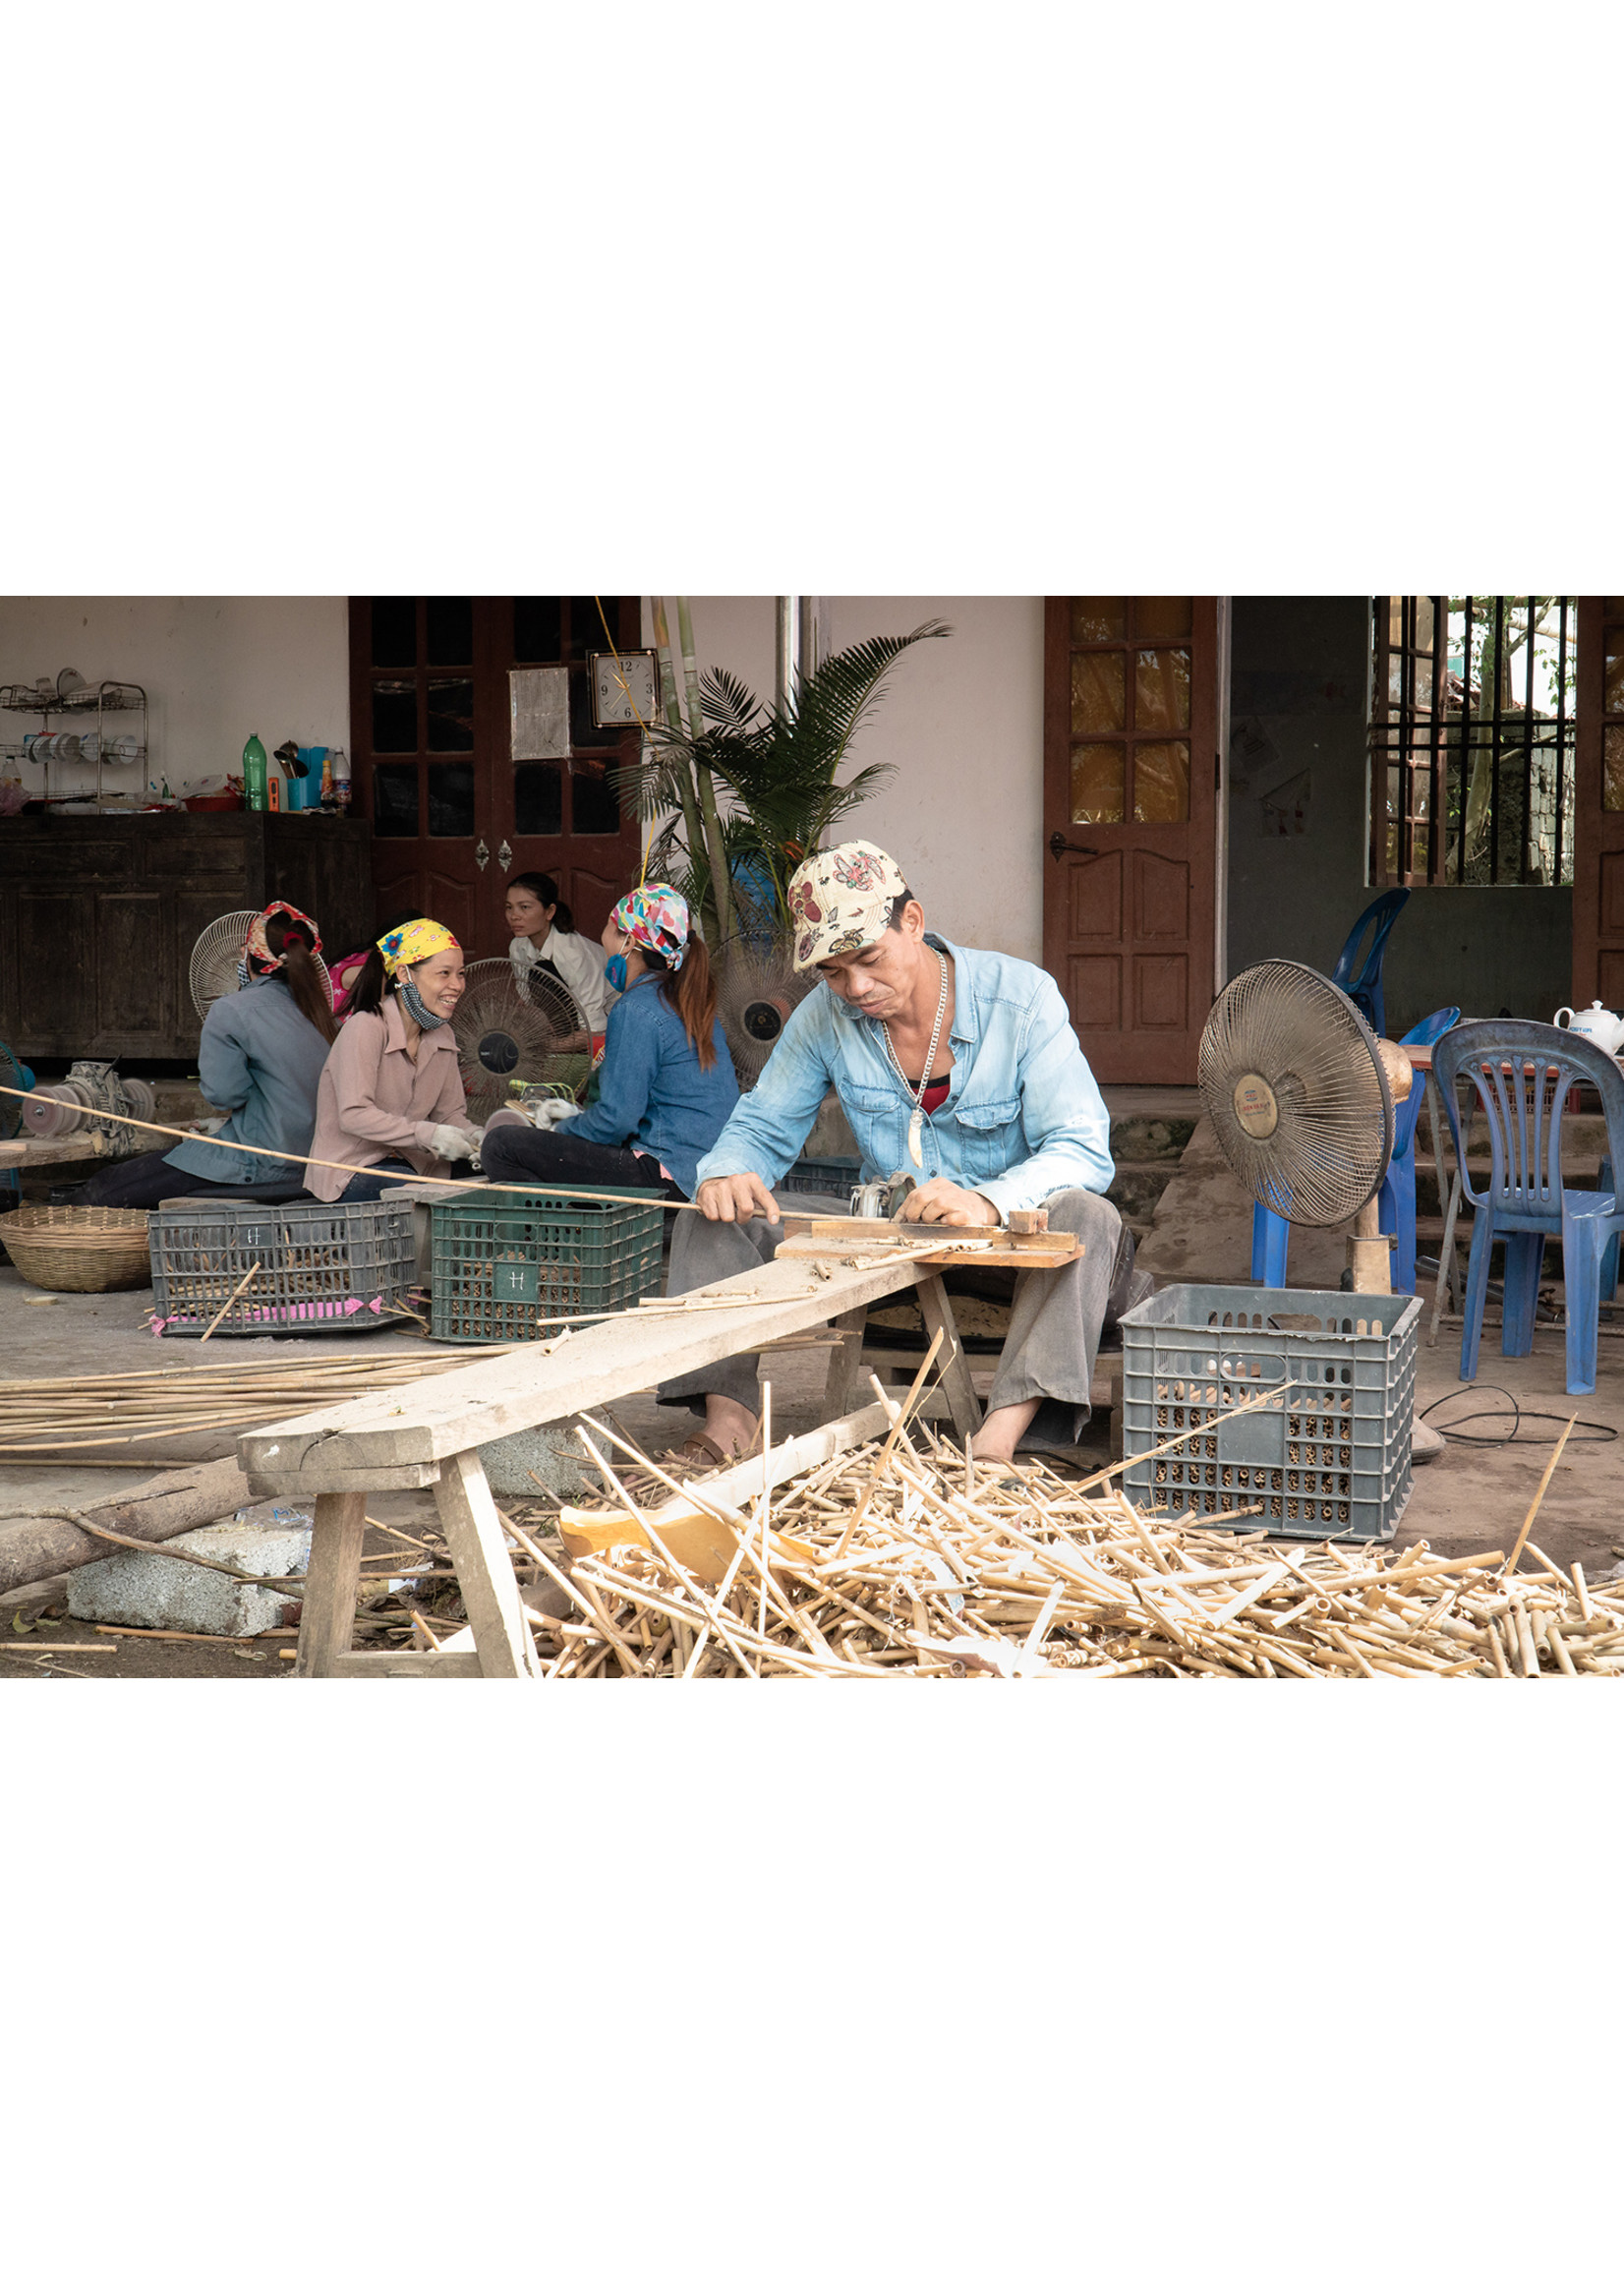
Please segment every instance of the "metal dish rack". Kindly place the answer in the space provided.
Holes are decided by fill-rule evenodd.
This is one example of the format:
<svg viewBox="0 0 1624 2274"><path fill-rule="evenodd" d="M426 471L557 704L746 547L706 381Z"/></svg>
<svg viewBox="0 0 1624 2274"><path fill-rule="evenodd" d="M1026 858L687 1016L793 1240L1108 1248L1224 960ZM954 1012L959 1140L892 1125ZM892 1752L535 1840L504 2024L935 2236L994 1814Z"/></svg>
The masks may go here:
<svg viewBox="0 0 1624 2274"><path fill-rule="evenodd" d="M104 793L104 719L139 717L137 760L141 766L141 804L150 800L148 715L146 689L135 683L108 679L77 688L67 696L43 697L38 684L17 683L0 684L0 714L20 714L40 719L39 732L51 731L50 720L95 721L97 740L95 803L100 809ZM44 775L43 803L80 803L80 798L51 797L52 759L29 761L29 736L21 741L0 740L0 757L39 764ZM127 779L131 769L120 764L114 772Z"/></svg>

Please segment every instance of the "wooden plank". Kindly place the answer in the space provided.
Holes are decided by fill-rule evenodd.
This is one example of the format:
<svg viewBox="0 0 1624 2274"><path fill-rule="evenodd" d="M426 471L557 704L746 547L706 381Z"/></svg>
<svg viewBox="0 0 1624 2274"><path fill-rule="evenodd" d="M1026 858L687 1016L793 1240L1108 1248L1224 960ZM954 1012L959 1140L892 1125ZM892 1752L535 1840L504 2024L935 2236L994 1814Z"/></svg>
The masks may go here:
<svg viewBox="0 0 1624 2274"><path fill-rule="evenodd" d="M945 1265L929 1258L897 1254L856 1267L841 1264L820 1279L809 1262L778 1259L718 1284L730 1296L755 1295L758 1303L719 1309L713 1319L702 1311L634 1312L581 1331L564 1344L539 1345L467 1366L442 1382L374 1393L300 1417L294 1427L279 1425L249 1431L239 1440L239 1459L254 1479L274 1479L276 1490L354 1489L352 1480L378 1471L440 1460L527 1429L551 1424L853 1309L854 1294L868 1304L936 1279Z"/></svg>
<svg viewBox="0 0 1624 2274"><path fill-rule="evenodd" d="M831 1217L786 1217L783 1220L791 1228L777 1253L786 1256L842 1254L851 1248L870 1251L953 1243L955 1253L979 1262L992 1260L998 1268L1059 1268L1078 1258L1083 1247L1072 1234L1045 1231L1016 1237L1001 1227L959 1228L945 1225L903 1224L895 1221Z"/></svg>
<svg viewBox="0 0 1624 2274"><path fill-rule="evenodd" d="M919 1285L919 1299L925 1331L933 1336L939 1328L944 1337L938 1364L940 1379L955 1427L965 1441L981 1427L982 1412L947 1291L938 1277Z"/></svg>
<svg viewBox="0 0 1624 2274"><path fill-rule="evenodd" d="M337 1657L350 1651L366 1517L366 1496L362 1493L319 1493L315 1502L312 1544L297 1649L296 1673L304 1677L328 1677L337 1673Z"/></svg>
<svg viewBox="0 0 1624 2274"><path fill-rule="evenodd" d="M250 1468L239 1499L295 1495L306 1496L314 1489L368 1492L405 1490L431 1487L438 1483L442 1467L435 1463L325 1472L319 1481L314 1475L291 1468Z"/></svg>
<svg viewBox="0 0 1624 2274"><path fill-rule="evenodd" d="M482 1669L488 1677L522 1678L537 1676L539 1666L504 1536L478 1451L463 1451L447 1462L435 1492L435 1504L452 1557Z"/></svg>
<svg viewBox="0 0 1624 2274"><path fill-rule="evenodd" d="M336 1675L372 1677L479 1677L483 1670L479 1658L473 1651L343 1652L337 1656L330 1670Z"/></svg>

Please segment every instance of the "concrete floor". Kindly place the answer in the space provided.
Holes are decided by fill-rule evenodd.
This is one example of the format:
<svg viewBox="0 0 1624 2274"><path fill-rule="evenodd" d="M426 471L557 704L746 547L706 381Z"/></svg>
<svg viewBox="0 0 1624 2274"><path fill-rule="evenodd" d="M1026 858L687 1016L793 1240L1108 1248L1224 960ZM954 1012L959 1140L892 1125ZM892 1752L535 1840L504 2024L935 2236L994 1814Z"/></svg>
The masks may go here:
<svg viewBox="0 0 1624 2274"><path fill-rule="evenodd" d="M13 1379L244 1363L258 1356L321 1358L335 1343L321 1338L217 1338L209 1344L155 1339L146 1326L151 1291L59 1296L47 1302L8 1264L0 1269L0 1372ZM1509 1545L1520 1528L1561 1422L1529 1419L1513 1442L1452 1443L1440 1462L1419 1470L1395 1545L1424 1538L1441 1553L1467 1553ZM1250 1204L1203 1127L1198 1129L1141 1245L1140 1259L1161 1284L1174 1280L1245 1284L1249 1271ZM1541 1326L1529 1359L1505 1361L1491 1315L1476 1388L1432 1416L1443 1427L1460 1426L1476 1410L1489 1416L1472 1427L1490 1439L1506 1435L1512 1397L1526 1410L1624 1432L1624 1315L1616 1329L1603 1328L1596 1393L1585 1399L1565 1395L1562 1330ZM1533 1538L1561 1565L1579 1560L1590 1577L1607 1576L1624 1555L1624 1438L1580 1427L1554 1477ZM0 1463L0 1515L21 1514L47 1504L83 1504L165 1469L233 1452L234 1438L227 1433L165 1442L161 1459L115 1447L121 1467ZM100 1675L280 1675L275 1642L237 1647L121 1642L117 1658L64 1660L59 1667ZM774 1386L774 1439L817 1426L827 1352L802 1349L777 1353L766 1367ZM655 1458L678 1445L693 1425L685 1412L662 1409L647 1395L617 1401L611 1418ZM1418 1413L1460 1391L1458 1328L1446 1318L1436 1350L1426 1350L1424 1324L1418 1364ZM1342 1233L1293 1233L1290 1284L1335 1287L1343 1263ZM379 1495L373 1513L411 1534L434 1527L433 1497L426 1492ZM38 1675L36 1662L20 1654L0 1654L0 1677ZM389 1329L376 1336L341 1338L346 1354L391 1343ZM1103 1417L1084 1440L1107 1460Z"/></svg>
<svg viewBox="0 0 1624 2274"><path fill-rule="evenodd" d="M1433 1425L1497 1436L1509 1433L1513 1404L1562 1418L1522 1422L1514 1442L1472 1446L1453 1441L1440 1461L1416 1470L1412 1498L1394 1540L1400 1548L1422 1537L1441 1552L1463 1554L1513 1544L1561 1427L1571 1413L1581 1418L1546 1495L1534 1536L1547 1554L1564 1566L1578 1559L1589 1576L1605 1575L1624 1554L1624 1438L1598 1431L1624 1432L1624 1308L1601 1333L1595 1393L1571 1399L1565 1392L1564 1335L1560 1326L1539 1326L1529 1358L1509 1361L1500 1355L1497 1312L1490 1305L1476 1384L1470 1392L1460 1379L1459 1323L1445 1315L1435 1350L1426 1348L1433 1282L1419 1282L1427 1307L1418 1358L1417 1414L1449 1396L1451 1405L1431 1413ZM1139 1244L1138 1258L1158 1282L1248 1284L1253 1202L1226 1164L1208 1124L1202 1121L1158 1204L1152 1230ZM1336 1288L1344 1264L1346 1227L1327 1231L1293 1228L1287 1283L1302 1288ZM1468 1422L1474 1410L1506 1418Z"/></svg>

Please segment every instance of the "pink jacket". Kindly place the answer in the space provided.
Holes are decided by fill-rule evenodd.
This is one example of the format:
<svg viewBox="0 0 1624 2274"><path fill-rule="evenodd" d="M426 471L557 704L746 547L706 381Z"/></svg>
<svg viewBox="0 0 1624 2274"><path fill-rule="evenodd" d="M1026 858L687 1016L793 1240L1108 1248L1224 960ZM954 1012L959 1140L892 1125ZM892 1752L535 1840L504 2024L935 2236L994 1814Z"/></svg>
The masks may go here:
<svg viewBox="0 0 1624 2274"><path fill-rule="evenodd" d="M312 1159L346 1164L335 1168L310 1167L306 1187L318 1199L334 1200L352 1174L389 1155L401 1156L421 1173L432 1173L442 1164L426 1148L435 1124L450 1124L475 1137L479 1134L468 1118L456 1045L449 1025L423 1032L415 1065L407 1053L405 1019L394 996L385 996L380 1017L359 1014L344 1021L319 1078Z"/></svg>

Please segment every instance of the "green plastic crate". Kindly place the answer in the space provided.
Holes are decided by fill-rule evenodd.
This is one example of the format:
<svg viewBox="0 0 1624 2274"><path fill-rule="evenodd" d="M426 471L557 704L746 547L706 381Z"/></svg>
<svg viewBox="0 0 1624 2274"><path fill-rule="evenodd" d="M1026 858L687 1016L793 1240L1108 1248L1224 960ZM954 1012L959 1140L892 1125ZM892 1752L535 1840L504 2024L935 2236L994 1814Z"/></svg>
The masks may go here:
<svg viewBox="0 0 1624 2274"><path fill-rule="evenodd" d="M477 1190L432 1202L432 1334L435 1339L477 1343L549 1338L559 1329L539 1322L628 1308L660 1287L665 1209L624 1199L602 1188L571 1188L565 1193L523 1195Z"/></svg>

